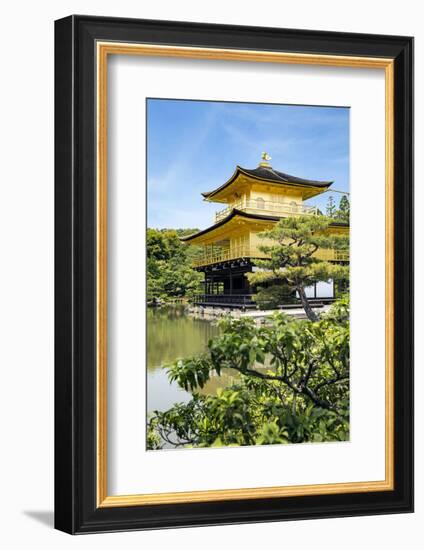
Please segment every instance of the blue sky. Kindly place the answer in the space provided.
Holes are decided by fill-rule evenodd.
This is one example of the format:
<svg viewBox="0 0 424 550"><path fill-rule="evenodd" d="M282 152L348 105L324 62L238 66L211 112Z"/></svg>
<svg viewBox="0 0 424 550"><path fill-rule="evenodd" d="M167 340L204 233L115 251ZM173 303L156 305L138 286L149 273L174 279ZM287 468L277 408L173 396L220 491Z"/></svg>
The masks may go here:
<svg viewBox="0 0 424 550"><path fill-rule="evenodd" d="M272 158L270 162L273 168L292 175L317 180L334 180L333 189L349 192L349 108L214 102L204 101L147 99L147 172L148 226L158 228L204 228L212 224L214 211L222 209L225 205L204 202L201 191L210 191L227 181L233 173L237 164L246 168L254 168L259 164L262 151L268 152ZM309 200L307 204L315 204L324 210L329 193ZM333 197L337 204L342 195L335 193Z"/></svg>

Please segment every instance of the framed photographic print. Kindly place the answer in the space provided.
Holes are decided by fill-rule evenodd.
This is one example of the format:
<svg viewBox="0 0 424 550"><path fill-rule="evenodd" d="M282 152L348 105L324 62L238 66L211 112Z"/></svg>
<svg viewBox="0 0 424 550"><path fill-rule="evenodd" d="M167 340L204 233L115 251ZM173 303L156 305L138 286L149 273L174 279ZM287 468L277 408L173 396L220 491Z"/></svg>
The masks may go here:
<svg viewBox="0 0 424 550"><path fill-rule="evenodd" d="M55 21L55 250L56 306L55 345L55 528L74 534L109 531L407 512L413 510L413 230L413 79L413 38L403 37L76 16Z"/></svg>

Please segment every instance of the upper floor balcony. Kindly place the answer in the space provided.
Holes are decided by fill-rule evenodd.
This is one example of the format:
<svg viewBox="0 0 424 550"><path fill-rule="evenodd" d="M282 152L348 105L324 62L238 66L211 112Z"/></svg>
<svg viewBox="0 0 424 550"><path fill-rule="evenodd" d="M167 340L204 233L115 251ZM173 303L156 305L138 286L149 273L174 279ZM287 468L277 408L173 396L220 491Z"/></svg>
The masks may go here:
<svg viewBox="0 0 424 550"><path fill-rule="evenodd" d="M233 209L255 214L280 216L285 217L300 215L318 215L318 211L317 207L304 205L294 202L287 202L267 201L261 198L251 199L245 198L228 206L222 210L215 213L215 223L227 217Z"/></svg>
<svg viewBox="0 0 424 550"><path fill-rule="evenodd" d="M266 259L267 255L256 246L243 245L242 246L238 246L215 250L207 250L200 256L193 261L193 267L201 267L239 259ZM320 249L313 255L317 258L321 260L336 262L349 262L349 253L347 250L325 249Z"/></svg>

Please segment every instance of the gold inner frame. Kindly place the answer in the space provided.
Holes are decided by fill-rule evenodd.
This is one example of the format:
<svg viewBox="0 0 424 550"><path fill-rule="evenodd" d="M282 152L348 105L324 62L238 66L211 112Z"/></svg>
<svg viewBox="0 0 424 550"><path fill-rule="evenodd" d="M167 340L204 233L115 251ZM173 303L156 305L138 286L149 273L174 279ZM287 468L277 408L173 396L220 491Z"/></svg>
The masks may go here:
<svg viewBox="0 0 424 550"><path fill-rule="evenodd" d="M97 47L97 253L97 427L97 507L110 507L248 499L383 491L394 490L394 284L394 96L394 59L258 51L246 50L169 46L98 41ZM156 493L109 496L107 490L107 63L109 55L129 55L189 58L327 66L384 69L385 73L385 222L385 265L386 269L385 292L385 333L385 480L307 485L208 490L171 493Z"/></svg>

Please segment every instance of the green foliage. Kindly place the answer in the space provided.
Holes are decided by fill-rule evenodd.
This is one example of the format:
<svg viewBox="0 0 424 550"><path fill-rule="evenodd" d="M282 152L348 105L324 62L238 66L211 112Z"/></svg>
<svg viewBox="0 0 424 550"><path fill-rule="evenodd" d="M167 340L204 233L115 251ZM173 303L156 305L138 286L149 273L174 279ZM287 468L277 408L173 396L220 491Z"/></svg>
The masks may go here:
<svg viewBox="0 0 424 550"><path fill-rule="evenodd" d="M308 304L304 288L319 281L338 280L347 280L349 276L349 267L321 260L315 255L318 250L323 249L348 250L349 241L348 237L340 234L329 234L328 229L333 220L324 216L298 216L300 217L283 218L269 230L259 234L262 238L267 239L268 243L258 247L267 255L268 259L255 261L257 265L265 270L252 273L248 275L250 283L254 285L269 284L284 284L297 291L308 318L314 321L316 317Z"/></svg>
<svg viewBox="0 0 424 550"><path fill-rule="evenodd" d="M264 310L277 309L280 304L284 302L287 303L288 300L290 300L290 289L285 285L272 285L260 289L254 297L256 303L259 309Z"/></svg>
<svg viewBox="0 0 424 550"><path fill-rule="evenodd" d="M193 392L193 398L186 404L178 404L164 412L155 411L149 421L149 441L153 441L153 448L157 448L157 436L164 445L176 447L185 446L255 445L328 441L343 441L349 439L349 310L347 297L345 297L317 322L295 320L282 313L275 314L267 326L258 326L249 318L238 319L224 318L220 323L220 335L209 342L207 353L200 356L176 361L168 369L170 380L177 382L180 387ZM235 369L240 375L240 379L230 387L218 390L216 395L202 395L197 392L213 376L219 376L224 369Z"/></svg>
<svg viewBox="0 0 424 550"><path fill-rule="evenodd" d="M148 301L160 300L165 301L174 298L189 297L201 290L202 275L191 268L192 260L200 253L199 247L187 247L180 241L179 237L197 231L192 229L182 230L173 230L167 229L159 230L148 228L147 233L147 291Z"/></svg>
<svg viewBox="0 0 424 550"><path fill-rule="evenodd" d="M147 434L147 448L153 450L162 448L161 447L161 439L159 435L155 429L153 427L155 424L155 420L152 419L150 429L148 429Z"/></svg>
<svg viewBox="0 0 424 550"><path fill-rule="evenodd" d="M326 209L326 216L330 218L333 218L335 214L336 210L336 205L334 199L332 195L330 195L327 200Z"/></svg>
<svg viewBox="0 0 424 550"><path fill-rule="evenodd" d="M332 304L332 306L325 316L326 320L341 324L345 324L349 322L349 315L350 309L349 296L348 292L340 297L337 301Z"/></svg>
<svg viewBox="0 0 424 550"><path fill-rule="evenodd" d="M348 197L344 194L341 199L339 204L339 208L335 211L334 216L335 219L346 223L349 223L350 215L350 205Z"/></svg>

